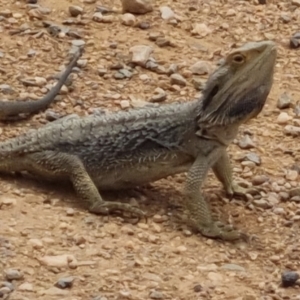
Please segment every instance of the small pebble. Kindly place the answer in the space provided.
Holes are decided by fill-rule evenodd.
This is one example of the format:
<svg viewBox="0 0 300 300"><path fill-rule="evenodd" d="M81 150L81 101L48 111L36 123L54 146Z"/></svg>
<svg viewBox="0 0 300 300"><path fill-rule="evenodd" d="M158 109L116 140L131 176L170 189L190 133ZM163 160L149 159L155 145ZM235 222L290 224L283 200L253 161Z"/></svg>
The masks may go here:
<svg viewBox="0 0 300 300"><path fill-rule="evenodd" d="M152 299L164 299L164 298L163 294L159 291L152 291L149 296L151 300Z"/></svg>
<svg viewBox="0 0 300 300"><path fill-rule="evenodd" d="M203 288L200 284L196 284L193 288L194 292L198 293L202 291L203 289Z"/></svg>
<svg viewBox="0 0 300 300"><path fill-rule="evenodd" d="M22 272L16 269L9 269L4 271L6 280L10 281L13 280L18 280L23 279L24 276Z"/></svg>
<svg viewBox="0 0 300 300"><path fill-rule="evenodd" d="M299 278L299 274L297 272L291 271L286 271L282 273L281 278L282 286L285 287L289 287L294 286Z"/></svg>
<svg viewBox="0 0 300 300"><path fill-rule="evenodd" d="M77 17L77 16L82 14L83 12L83 8L79 7L80 6L71 5L69 8L69 12L72 17Z"/></svg>
<svg viewBox="0 0 300 300"><path fill-rule="evenodd" d="M292 101L290 95L285 92L282 94L281 94L277 102L277 106L279 109L283 109L291 107L290 106Z"/></svg>
<svg viewBox="0 0 300 300"><path fill-rule="evenodd" d="M177 73L175 73L170 76L171 82L172 86L173 85L186 86L187 82L185 78L179 74Z"/></svg>
<svg viewBox="0 0 300 300"><path fill-rule="evenodd" d="M245 135L240 139L238 144L241 149L250 149L256 146L255 145L254 143L248 134Z"/></svg>
<svg viewBox="0 0 300 300"><path fill-rule="evenodd" d="M289 114L285 112L281 112L277 118L277 123L281 125L286 125L292 118L293 117L289 116Z"/></svg>
<svg viewBox="0 0 300 300"><path fill-rule="evenodd" d="M61 278L56 282L54 286L59 288L61 289L70 288L74 285L73 284L75 278L70 276L71 277L67 277Z"/></svg>

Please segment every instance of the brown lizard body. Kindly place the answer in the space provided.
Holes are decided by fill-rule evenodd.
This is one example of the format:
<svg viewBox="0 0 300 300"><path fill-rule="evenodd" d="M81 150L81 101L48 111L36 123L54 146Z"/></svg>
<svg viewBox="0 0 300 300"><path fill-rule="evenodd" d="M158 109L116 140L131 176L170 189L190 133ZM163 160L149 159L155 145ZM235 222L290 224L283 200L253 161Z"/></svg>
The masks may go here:
<svg viewBox="0 0 300 300"><path fill-rule="evenodd" d="M0 172L13 172L25 170L44 178L60 180L67 179L71 181L79 197L90 204L90 211L97 213L107 213L112 210L122 210L134 213L139 216L145 215L141 210L124 203L103 201L98 189L114 189L125 188L152 182L170 175L187 172L187 178L183 196L183 201L189 213L188 224L206 236L232 240L243 236L240 232L221 226L213 220L209 207L200 190L210 167L223 184L228 194L241 193L246 192L232 181L231 169L226 149L236 136L240 125L259 114L264 105L272 85L276 54L275 43L268 41L247 44L231 52L222 63L208 79L202 98L188 103L176 103L164 105L157 108L146 108L136 109L98 116L93 115L87 117L69 116L10 140L0 143Z"/></svg>

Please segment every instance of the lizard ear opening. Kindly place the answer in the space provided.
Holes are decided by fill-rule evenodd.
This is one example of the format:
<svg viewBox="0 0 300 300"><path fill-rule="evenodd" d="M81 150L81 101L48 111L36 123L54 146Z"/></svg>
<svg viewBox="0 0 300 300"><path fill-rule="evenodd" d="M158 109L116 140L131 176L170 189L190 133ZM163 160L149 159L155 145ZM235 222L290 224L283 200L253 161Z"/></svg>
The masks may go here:
<svg viewBox="0 0 300 300"><path fill-rule="evenodd" d="M208 94L204 96L204 100L202 104L202 109L205 110L208 105L209 105L213 98L218 92L219 91L219 87L220 86L216 85L209 91L207 91L203 94Z"/></svg>

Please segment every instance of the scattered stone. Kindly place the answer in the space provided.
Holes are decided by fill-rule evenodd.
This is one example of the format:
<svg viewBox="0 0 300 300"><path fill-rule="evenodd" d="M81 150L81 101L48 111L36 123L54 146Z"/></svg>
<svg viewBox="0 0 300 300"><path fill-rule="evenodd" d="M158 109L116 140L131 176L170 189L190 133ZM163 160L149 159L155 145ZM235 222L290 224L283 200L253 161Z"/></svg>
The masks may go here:
<svg viewBox="0 0 300 300"><path fill-rule="evenodd" d="M164 37L158 37L155 42L157 46L161 47L174 46L174 44L169 40Z"/></svg>
<svg viewBox="0 0 300 300"><path fill-rule="evenodd" d="M293 111L296 117L299 117L300 115L300 106L298 101L295 106L294 104L294 108Z"/></svg>
<svg viewBox="0 0 300 300"><path fill-rule="evenodd" d="M300 135L300 127L296 126L289 125L285 126L284 131L284 132L286 135L290 135L295 137Z"/></svg>
<svg viewBox="0 0 300 300"><path fill-rule="evenodd" d="M101 68L102 69L98 69L98 75L102 77L107 74L107 69Z"/></svg>
<svg viewBox="0 0 300 300"><path fill-rule="evenodd" d="M4 271L6 280L10 281L13 280L19 280L23 279L24 275L23 274L20 270L14 269L9 269Z"/></svg>
<svg viewBox="0 0 300 300"><path fill-rule="evenodd" d="M298 172L295 170L288 170L286 175L286 179L289 180L294 181L296 180L298 176Z"/></svg>
<svg viewBox="0 0 300 300"><path fill-rule="evenodd" d="M41 292L41 294L45 295L56 296L65 296L69 294L69 291L67 290L65 290L55 287L55 286L48 289Z"/></svg>
<svg viewBox="0 0 300 300"><path fill-rule="evenodd" d="M124 79L127 78L131 78L133 75L133 73L126 69L123 68L119 70L114 74L114 78L118 80Z"/></svg>
<svg viewBox="0 0 300 300"><path fill-rule="evenodd" d="M38 239L29 239L28 243L32 245L33 249L41 249L43 248L43 244L42 240Z"/></svg>
<svg viewBox="0 0 300 300"><path fill-rule="evenodd" d="M164 297L162 293L158 291L154 290L155 291L151 291L149 297L152 299L164 299Z"/></svg>
<svg viewBox="0 0 300 300"><path fill-rule="evenodd" d="M246 271L245 268L238 265L229 263L230 264L224 264L222 267L221 265L221 269L232 271L246 272L244 271Z"/></svg>
<svg viewBox="0 0 300 300"><path fill-rule="evenodd" d="M104 14L114 13L115 11L107 7L100 5L98 7L97 5L95 11Z"/></svg>
<svg viewBox="0 0 300 300"><path fill-rule="evenodd" d="M68 267L74 268L77 267L77 261L75 257L73 255L63 254L64 255L49 256L45 256L40 258L39 261L43 264L51 267L55 267L59 268Z"/></svg>
<svg viewBox="0 0 300 300"><path fill-rule="evenodd" d="M117 49L118 45L118 43L117 42L113 42L109 44L109 48L113 49Z"/></svg>
<svg viewBox="0 0 300 300"><path fill-rule="evenodd" d="M27 52L27 56L30 57L34 57L35 56L37 52L35 50L31 49Z"/></svg>
<svg viewBox="0 0 300 300"><path fill-rule="evenodd" d="M196 284L193 288L194 292L198 293L202 291L203 289L203 288L200 284Z"/></svg>
<svg viewBox="0 0 300 300"><path fill-rule="evenodd" d="M72 208L67 208L66 213L67 216L74 216L75 212L76 211Z"/></svg>
<svg viewBox="0 0 300 300"><path fill-rule="evenodd" d="M136 22L136 19L134 15L130 13L126 13L121 16L121 18L122 24L128 26L134 26Z"/></svg>
<svg viewBox="0 0 300 300"><path fill-rule="evenodd" d="M182 245L180 246L179 246L174 249L174 253L179 254L181 254L187 251L187 247L183 245Z"/></svg>
<svg viewBox="0 0 300 300"><path fill-rule="evenodd" d="M280 198L282 201L286 201L290 198L290 194L287 192L280 192L279 194Z"/></svg>
<svg viewBox="0 0 300 300"><path fill-rule="evenodd" d="M190 70L193 74L200 75L210 74L211 70L211 68L210 64L204 61L198 61L190 67Z"/></svg>
<svg viewBox="0 0 300 300"><path fill-rule="evenodd" d="M18 288L19 292L20 291L32 292L33 290L33 285L31 283L25 282L21 284Z"/></svg>
<svg viewBox="0 0 300 300"><path fill-rule="evenodd" d="M12 12L11 11L7 9L3 9L3 11L1 8L0 12L0 16L7 18L12 17Z"/></svg>
<svg viewBox="0 0 300 300"><path fill-rule="evenodd" d="M83 14L83 8L79 7L81 6L72 5L70 6L69 7L69 12L72 17L77 17L79 15Z"/></svg>
<svg viewBox="0 0 300 300"><path fill-rule="evenodd" d="M286 24L290 22L291 21L291 17L288 15L283 13L283 14L280 15L280 18L283 22L284 23Z"/></svg>
<svg viewBox="0 0 300 300"><path fill-rule="evenodd" d="M15 289L12 283L8 282L0 282L0 299L6 300L4 299L9 299L10 294L15 290Z"/></svg>
<svg viewBox="0 0 300 300"><path fill-rule="evenodd" d="M9 85L7 84L0 84L0 89L2 93L7 95L12 94L16 93L15 92L13 88Z"/></svg>
<svg viewBox="0 0 300 300"><path fill-rule="evenodd" d="M46 78L40 77L36 77L34 78L30 78L20 79L21 82L26 86L30 86L34 87L35 86L40 87L44 86L47 82Z"/></svg>
<svg viewBox="0 0 300 300"><path fill-rule="evenodd" d="M150 56L153 51L152 47L144 45L137 45L130 48L129 51L132 55L131 62L138 65L143 66L145 66L150 57Z"/></svg>
<svg viewBox="0 0 300 300"><path fill-rule="evenodd" d="M167 71L165 67L158 64L154 59L150 58L147 62L146 64L146 68L158 74L167 74Z"/></svg>
<svg viewBox="0 0 300 300"><path fill-rule="evenodd" d="M187 82L185 78L178 73L175 73L170 76L172 86L173 85L186 86Z"/></svg>
<svg viewBox="0 0 300 300"><path fill-rule="evenodd" d="M80 59L77 61L77 65L79 68L83 68L87 66L88 60L86 59Z"/></svg>
<svg viewBox="0 0 300 300"><path fill-rule="evenodd" d="M99 22L106 23L112 23L116 21L116 17L112 15L103 15L102 18L103 19Z"/></svg>
<svg viewBox="0 0 300 300"><path fill-rule="evenodd" d="M100 23L113 23L115 21L115 17L111 15L101 15L103 14L99 12L95 12L92 17L93 21Z"/></svg>
<svg viewBox="0 0 300 300"><path fill-rule="evenodd" d="M158 38L163 37L164 37L164 34L163 34L159 32L150 32L148 35L148 37L150 41L154 41L155 42Z"/></svg>
<svg viewBox="0 0 300 300"><path fill-rule="evenodd" d="M17 199L9 196L1 195L0 198L0 209L3 205L6 206L12 206L16 205L17 201Z"/></svg>
<svg viewBox="0 0 300 300"><path fill-rule="evenodd" d="M10 292L14 291L15 289L14 285L10 282L6 281L2 282L0 282L0 286L1 288L5 287L5 288L9 289Z"/></svg>
<svg viewBox="0 0 300 300"><path fill-rule="evenodd" d="M289 116L288 113L284 112L281 112L277 118L277 123L281 125L285 125L286 124L291 120L292 120L292 116Z"/></svg>
<svg viewBox="0 0 300 300"><path fill-rule="evenodd" d="M152 1L150 0L121 0L123 12L125 13L126 12L134 14L145 14L153 11L153 8L151 4Z"/></svg>
<svg viewBox="0 0 300 300"><path fill-rule="evenodd" d="M208 277L209 280L213 282L213 284L217 284L223 281L223 277L222 274L215 272L209 272L207 277Z"/></svg>
<svg viewBox="0 0 300 300"><path fill-rule="evenodd" d="M39 7L39 8L29 10L27 13L29 16L29 17L38 19L39 20L43 20L45 18L45 14L43 10Z"/></svg>
<svg viewBox="0 0 300 300"><path fill-rule="evenodd" d="M277 108L282 109L289 108L291 104L292 101L290 95L289 95L285 92L282 94L281 94L278 100L277 104Z"/></svg>
<svg viewBox="0 0 300 300"><path fill-rule="evenodd" d="M140 21L142 22L138 22L138 24L136 26L143 30L146 30L150 28L151 27L151 23L146 21Z"/></svg>
<svg viewBox="0 0 300 300"><path fill-rule="evenodd" d="M127 100L121 100L120 103L121 108L124 109L130 108L130 102Z"/></svg>
<svg viewBox="0 0 300 300"><path fill-rule="evenodd" d="M238 145L241 149L250 149L255 147L255 144L254 143L248 134L245 135L239 140Z"/></svg>
<svg viewBox="0 0 300 300"><path fill-rule="evenodd" d="M282 273L281 278L282 286L285 287L289 287L294 286L299 278L299 274L297 272L291 271L286 271Z"/></svg>
<svg viewBox="0 0 300 300"><path fill-rule="evenodd" d="M259 166L260 164L261 166L261 160L260 156L253 152L249 152L251 153L247 153L244 157L243 160L247 160L255 163L255 164Z"/></svg>
<svg viewBox="0 0 300 300"><path fill-rule="evenodd" d="M61 278L56 282L54 286L61 289L71 288L73 285L74 279L76 278L69 276L71 277L67 277Z"/></svg>
<svg viewBox="0 0 300 300"><path fill-rule="evenodd" d="M80 40L79 39L75 40L72 40L72 45L78 47L82 47L86 44L84 40ZM76 51L78 50L77 48Z"/></svg>
<svg viewBox="0 0 300 300"><path fill-rule="evenodd" d="M52 110L48 110L45 112L45 116L46 120L50 121L51 122L57 120L61 118L61 115L56 112Z"/></svg>
<svg viewBox="0 0 300 300"><path fill-rule="evenodd" d="M204 89L206 82L199 78L193 78L192 81L192 83L194 87L197 91L202 91Z"/></svg>
<svg viewBox="0 0 300 300"><path fill-rule="evenodd" d="M190 32L194 35L199 35L200 37L204 37L210 34L211 32L212 34L212 30L205 24L203 23L196 23L193 27L192 31Z"/></svg>
<svg viewBox="0 0 300 300"><path fill-rule="evenodd" d="M168 69L167 72L168 75L170 75L178 72L178 66L175 64L171 64Z"/></svg>
<svg viewBox="0 0 300 300"><path fill-rule="evenodd" d="M119 290L119 294L121 298L122 299L132 299L132 295L131 295L130 291L125 290L121 290L120 292Z"/></svg>
<svg viewBox="0 0 300 300"><path fill-rule="evenodd" d="M158 87L154 90L155 94L155 95L152 96L150 100L152 102L161 102L166 100L167 98L167 94L163 89Z"/></svg>
<svg viewBox="0 0 300 300"><path fill-rule="evenodd" d="M257 175L253 177L252 180L252 184L258 186L256 185L260 185L268 181L269 181L269 180L268 176L264 175Z"/></svg>
<svg viewBox="0 0 300 300"><path fill-rule="evenodd" d="M112 64L109 68L112 70L121 70L124 66L124 64L120 62L119 62Z"/></svg>
<svg viewBox="0 0 300 300"><path fill-rule="evenodd" d="M134 99L136 100L131 100L131 106L134 108L148 107L152 107L155 106L156 103L150 103L146 101L140 100Z"/></svg>
<svg viewBox="0 0 300 300"><path fill-rule="evenodd" d="M266 199L255 199L254 201L253 199L253 204L258 207L264 209L269 209L273 207L273 205L269 203Z"/></svg>
<svg viewBox="0 0 300 300"><path fill-rule="evenodd" d="M104 296L97 296L95 297L94 297L90 300L108 300L108 298Z"/></svg>
<svg viewBox="0 0 300 300"><path fill-rule="evenodd" d="M293 0L291 1L292 5L294 5L298 7L300 7L300 0Z"/></svg>
<svg viewBox="0 0 300 300"><path fill-rule="evenodd" d="M167 6L162 6L161 8L160 6L160 11L162 19L165 20L169 20L173 18L175 18L175 14L171 8Z"/></svg>
<svg viewBox="0 0 300 300"><path fill-rule="evenodd" d="M290 48L295 49L300 47L300 32L296 33L290 38Z"/></svg>

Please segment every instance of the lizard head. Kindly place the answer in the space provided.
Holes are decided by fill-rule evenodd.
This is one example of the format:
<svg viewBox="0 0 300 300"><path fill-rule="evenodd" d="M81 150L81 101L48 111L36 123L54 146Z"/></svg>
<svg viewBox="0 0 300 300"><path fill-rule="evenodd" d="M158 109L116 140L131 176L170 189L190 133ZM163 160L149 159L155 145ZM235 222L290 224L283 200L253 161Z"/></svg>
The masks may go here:
<svg viewBox="0 0 300 300"><path fill-rule="evenodd" d="M198 122L219 125L241 124L258 115L262 109L265 103L272 86L274 70L277 52L275 43L271 41L263 41L259 42L250 42L234 50L226 57L215 71L210 76L203 91L203 95L198 115Z"/></svg>

